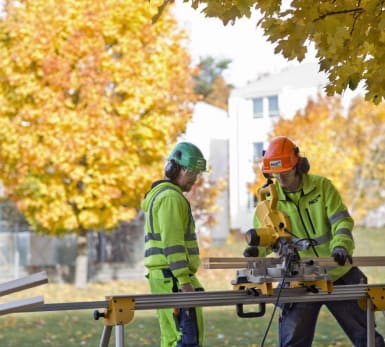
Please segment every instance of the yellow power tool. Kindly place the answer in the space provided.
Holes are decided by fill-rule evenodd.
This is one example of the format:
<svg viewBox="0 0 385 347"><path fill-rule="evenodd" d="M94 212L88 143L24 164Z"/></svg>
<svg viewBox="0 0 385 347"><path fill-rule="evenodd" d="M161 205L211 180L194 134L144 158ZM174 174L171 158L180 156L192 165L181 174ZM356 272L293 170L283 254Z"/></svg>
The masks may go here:
<svg viewBox="0 0 385 347"><path fill-rule="evenodd" d="M305 286L315 291L319 289L329 292L332 291L332 284L324 268L318 265L316 260L307 261L300 258L298 250L303 248L303 244L297 242L297 238L293 237L289 217L281 211L277 210L278 195L276 187L272 182L269 182L257 192L258 202L255 213L261 224L258 228L248 230L245 235L247 244L249 245L244 254L247 258L248 262L248 268L237 271L237 278L231 282L236 289L245 288L258 288L263 292L268 293L272 293L272 282L285 282L285 286L295 287L298 286ZM270 248L278 256L262 258L258 257L258 247L263 247Z"/></svg>

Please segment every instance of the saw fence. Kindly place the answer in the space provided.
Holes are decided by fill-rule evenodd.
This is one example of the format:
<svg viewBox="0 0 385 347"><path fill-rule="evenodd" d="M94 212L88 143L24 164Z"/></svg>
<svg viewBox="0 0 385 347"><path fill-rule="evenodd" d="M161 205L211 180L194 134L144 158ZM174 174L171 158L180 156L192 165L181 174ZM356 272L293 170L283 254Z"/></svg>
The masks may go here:
<svg viewBox="0 0 385 347"><path fill-rule="evenodd" d="M235 306L240 317L258 317L263 315L266 304L286 303L305 302L344 301L357 300L362 308L367 311L367 347L374 347L375 311L385 311L385 284L366 284L350 286L334 286L330 292L321 290L317 291L309 290L306 285L282 289L272 288L271 292L265 293L258 289L254 290L239 287L235 290L187 293L132 295L111 295L100 301L53 303L45 304L43 297L23 299L0 305L0 315L15 313L32 312L80 310L94 310L93 315L95 320L103 319L104 324L99 347L108 347L113 328L115 328L115 347L124 347L124 326L132 321L136 310L151 310L178 307L182 308L195 307ZM45 273L39 273L34 275L0 285L0 295L5 295L49 282ZM254 259L236 258L206 258L203 266L208 269L215 269L248 268ZM385 257L354 257L353 264L359 266L385 266ZM319 262L326 266L333 260L319 258Z"/></svg>

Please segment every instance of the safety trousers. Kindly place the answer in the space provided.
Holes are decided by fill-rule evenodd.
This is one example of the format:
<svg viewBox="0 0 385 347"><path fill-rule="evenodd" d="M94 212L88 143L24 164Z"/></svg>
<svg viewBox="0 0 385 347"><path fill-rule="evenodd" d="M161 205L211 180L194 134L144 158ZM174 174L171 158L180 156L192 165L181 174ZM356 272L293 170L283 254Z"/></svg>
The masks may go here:
<svg viewBox="0 0 385 347"><path fill-rule="evenodd" d="M202 347L204 335L204 323L202 307L183 309L184 308L157 309L159 321L161 340L161 347ZM176 278L172 274L170 270L150 270L147 276L152 294L179 292L179 290ZM197 290L203 290L198 280L195 276L191 276L191 282Z"/></svg>

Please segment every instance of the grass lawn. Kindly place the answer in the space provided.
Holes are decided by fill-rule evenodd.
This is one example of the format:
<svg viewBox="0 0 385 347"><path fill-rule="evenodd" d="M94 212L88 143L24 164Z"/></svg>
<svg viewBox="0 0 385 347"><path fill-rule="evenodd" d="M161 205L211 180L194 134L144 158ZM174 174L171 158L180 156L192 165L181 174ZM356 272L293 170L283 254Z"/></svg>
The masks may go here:
<svg viewBox="0 0 385 347"><path fill-rule="evenodd" d="M49 346L56 347L98 346L103 328L103 320L93 321L92 310L43 313L27 313L11 314L0 318L0 346L11 347ZM268 305L266 315L260 318L248 319L238 317L233 306L205 308L206 330L206 346L214 347L225 346L238 346L259 347L268 325L273 309L272 305ZM144 280L114 281L107 283L90 283L86 289L77 289L70 285L64 284L48 284L3 297L1 301L7 301L20 297L43 295L46 303L104 300L106 295L149 293L146 281ZM159 332L158 323L155 311L151 310L136 311L133 321L125 326L125 346L159 346ZM334 319L326 310L322 310L318 321L316 337L313 345L318 347L345 346L352 346ZM355 238L357 246L356 255L384 255L383 246L385 237L384 230L365 230L355 232ZM201 269L199 276L207 290L226 290L231 289L230 281L234 278L235 270L209 270ZM243 242L212 248L206 255L213 256L240 256L243 250ZM385 283L385 267L372 267L363 269L368 276L370 283ZM265 342L265 347L277 345L277 311ZM377 312L376 316L379 331L385 336L385 318L381 312ZM114 335L111 335L110 346L115 346Z"/></svg>

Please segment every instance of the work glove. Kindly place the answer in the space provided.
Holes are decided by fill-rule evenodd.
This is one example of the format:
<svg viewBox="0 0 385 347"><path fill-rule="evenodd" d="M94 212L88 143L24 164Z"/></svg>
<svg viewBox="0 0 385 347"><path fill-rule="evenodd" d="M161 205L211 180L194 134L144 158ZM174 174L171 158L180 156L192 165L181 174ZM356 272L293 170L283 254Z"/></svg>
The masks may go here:
<svg viewBox="0 0 385 347"><path fill-rule="evenodd" d="M352 256L348 253L346 249L342 247L335 247L332 252L332 256L337 263L342 266L343 264L344 266L347 260L348 260L351 265L352 263Z"/></svg>
<svg viewBox="0 0 385 347"><path fill-rule="evenodd" d="M243 255L245 257L258 257L259 253L258 247L256 246L249 246L244 250Z"/></svg>
<svg viewBox="0 0 385 347"><path fill-rule="evenodd" d="M180 289L181 289L182 292L194 292L195 290L192 284L190 283L184 283L186 284L182 284Z"/></svg>

